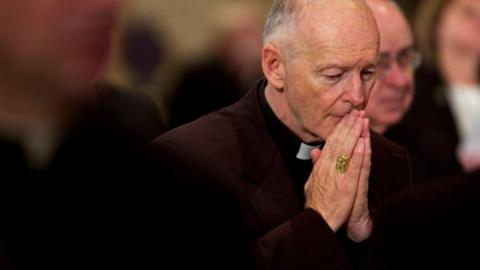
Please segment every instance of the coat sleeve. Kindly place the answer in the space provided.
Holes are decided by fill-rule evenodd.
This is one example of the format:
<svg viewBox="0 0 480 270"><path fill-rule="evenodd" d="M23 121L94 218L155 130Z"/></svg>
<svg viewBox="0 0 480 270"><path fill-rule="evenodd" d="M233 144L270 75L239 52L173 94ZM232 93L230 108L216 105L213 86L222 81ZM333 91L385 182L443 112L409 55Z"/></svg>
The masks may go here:
<svg viewBox="0 0 480 270"><path fill-rule="evenodd" d="M352 269L351 264L342 244L338 237L329 227L320 215L310 209L306 209L291 219L270 231L265 235L255 241L253 250L257 269Z"/></svg>

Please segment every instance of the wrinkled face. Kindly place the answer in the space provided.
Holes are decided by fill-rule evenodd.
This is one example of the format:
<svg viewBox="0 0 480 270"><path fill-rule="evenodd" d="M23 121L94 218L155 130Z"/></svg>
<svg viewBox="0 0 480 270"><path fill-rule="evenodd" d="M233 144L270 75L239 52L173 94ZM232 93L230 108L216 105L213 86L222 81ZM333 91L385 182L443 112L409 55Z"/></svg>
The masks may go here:
<svg viewBox="0 0 480 270"><path fill-rule="evenodd" d="M42 82L57 82L62 85L74 88L95 80L106 62L110 46L110 37L119 5L119 0L20 0L16 1L6 0L0 0L0 64L10 68L3 70L12 76L21 76L18 80L28 80L33 83Z"/></svg>
<svg viewBox="0 0 480 270"><path fill-rule="evenodd" d="M480 53L480 1L476 0L452 0L444 10L437 29L439 42L453 46L461 50L475 51L475 52Z"/></svg>
<svg viewBox="0 0 480 270"><path fill-rule="evenodd" d="M378 31L373 18L355 9L346 9L341 16L334 12L320 16L314 11L306 12L298 27L302 30L296 34L293 44L295 48L286 62L285 68L284 89L286 101L300 127L303 139L312 140L326 140L342 117L351 112L353 108L361 109L365 107L369 94L375 82L375 66L378 55Z"/></svg>
<svg viewBox="0 0 480 270"><path fill-rule="evenodd" d="M413 36L406 20L399 9L389 2L385 1L372 7L373 12L380 32L380 58L376 85L373 89L366 109L367 115L371 120L372 127L382 127L385 129L399 122L409 108L412 102L414 94L414 66L418 56L415 51L413 46Z"/></svg>

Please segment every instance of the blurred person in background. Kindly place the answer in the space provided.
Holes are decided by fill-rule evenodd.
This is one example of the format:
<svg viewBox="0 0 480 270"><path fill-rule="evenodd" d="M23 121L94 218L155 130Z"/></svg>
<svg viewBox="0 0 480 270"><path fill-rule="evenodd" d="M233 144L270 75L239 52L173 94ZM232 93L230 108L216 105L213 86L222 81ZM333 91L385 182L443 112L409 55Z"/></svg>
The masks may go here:
<svg viewBox="0 0 480 270"><path fill-rule="evenodd" d="M260 7L254 3L239 1L235 1L222 5L212 12L211 19L212 30L214 34L211 52L206 59L194 64L190 64L183 73L173 90L170 105L170 126L175 127L194 120L199 117L233 103L245 94L245 90L250 82L261 77L261 66L260 53L262 44L261 37L263 22L263 14Z"/></svg>
<svg viewBox="0 0 480 270"><path fill-rule="evenodd" d="M408 48L412 51L413 43L412 36L404 17L391 1L381 0L368 0L377 20L381 36L379 74L376 85L373 90L367 109L374 130L386 130L384 135L406 147L411 155L415 176L418 181L419 169L427 169L427 174L423 174L423 179L430 182L397 196L379 213L371 239L369 253L363 262L362 269L374 270L379 269L478 269L477 249L470 248L480 240L478 217L480 213L480 201L478 195L480 191L480 170L469 173L463 173L459 163L452 169L451 165L456 163L454 149L444 148L449 143L442 134L429 129L428 123L418 123L416 118L402 119L412 100L413 90L414 54L401 48ZM429 78L417 77L418 82ZM445 120L438 115L440 122ZM384 56L389 60L385 64ZM435 1L424 1L429 4Z"/></svg>
<svg viewBox="0 0 480 270"><path fill-rule="evenodd" d="M167 47L167 40L162 28L158 29L153 26L153 22L142 17L139 19L133 19L129 20L121 27L119 43L119 57L124 63L128 69L130 75L124 74L122 78L130 78L131 82L127 88L146 94L151 97L156 102L162 132L167 129L167 111L165 99L166 94L162 90L167 89L166 82L171 77L168 73L165 64L170 53ZM114 69L115 65L121 67L122 65L114 62L109 66ZM114 78L108 78L113 83L116 79Z"/></svg>
<svg viewBox="0 0 480 270"><path fill-rule="evenodd" d="M130 209L135 201L137 174L136 163L141 161L143 146L158 133L155 111L152 102L142 96L97 85L109 55L111 36L121 4L121 0L24 0L18 1L0 0L0 160L3 168L0 189L0 233L9 269L75 269L116 268L127 265L129 236Z"/></svg>
<svg viewBox="0 0 480 270"><path fill-rule="evenodd" d="M480 74L479 70L480 56L480 0L433 0L431 1L424 1L420 4L416 18L415 27L419 47L423 56L423 65L416 76L417 94L411 110L406 117L423 122L426 126L430 126L438 133L445 138L450 152L455 152L465 171L470 171L480 166Z"/></svg>
<svg viewBox="0 0 480 270"><path fill-rule="evenodd" d="M375 131L394 141L407 149L411 157L415 179L422 182L435 180L448 175L461 172L461 168L455 157L455 152L448 152L443 138L412 119L404 120L404 116L409 109L415 94L414 77L415 68L420 64L421 56L416 51L412 32L406 18L400 9L392 0L369 0L367 1L373 12L380 32L380 60L378 66L378 77L369 99L365 114L370 118L370 127Z"/></svg>

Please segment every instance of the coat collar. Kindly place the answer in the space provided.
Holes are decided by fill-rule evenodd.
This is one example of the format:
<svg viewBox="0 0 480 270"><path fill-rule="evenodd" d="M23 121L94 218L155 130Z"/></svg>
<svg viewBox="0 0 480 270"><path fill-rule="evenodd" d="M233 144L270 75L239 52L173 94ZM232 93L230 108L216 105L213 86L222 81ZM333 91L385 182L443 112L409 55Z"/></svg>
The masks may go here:
<svg viewBox="0 0 480 270"><path fill-rule="evenodd" d="M268 131L265 123L265 119L260 107L258 99L258 90L266 85L266 80L260 80L252 87L244 97L231 108L235 111L234 116L235 131L239 147L240 155L240 159L242 170L242 177L257 185L261 183L266 176L272 164L277 156L280 156L279 151Z"/></svg>
<svg viewBox="0 0 480 270"><path fill-rule="evenodd" d="M258 95L258 91L266 86L266 80L259 80L241 100L231 107L234 117L235 131L239 148L240 158L241 177L253 184L257 187L249 199L253 212L259 221L258 225L267 230L275 226L294 215L303 208L299 199L295 191L284 160L278 148L275 144L267 128L265 118L261 110Z"/></svg>

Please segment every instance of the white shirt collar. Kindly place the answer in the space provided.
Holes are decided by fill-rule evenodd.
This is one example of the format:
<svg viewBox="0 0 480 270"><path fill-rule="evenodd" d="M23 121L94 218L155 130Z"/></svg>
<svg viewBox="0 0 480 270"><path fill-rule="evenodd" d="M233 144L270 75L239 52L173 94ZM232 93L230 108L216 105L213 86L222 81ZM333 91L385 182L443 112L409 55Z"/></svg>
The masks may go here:
<svg viewBox="0 0 480 270"><path fill-rule="evenodd" d="M480 86L465 86L457 85L455 86L451 86L448 92L448 98L459 132L461 142L469 141L473 139L478 140L478 132L480 128Z"/></svg>
<svg viewBox="0 0 480 270"><path fill-rule="evenodd" d="M318 148L322 145L309 145L302 142L297 153L296 158L302 160L311 160L311 151L316 148Z"/></svg>

